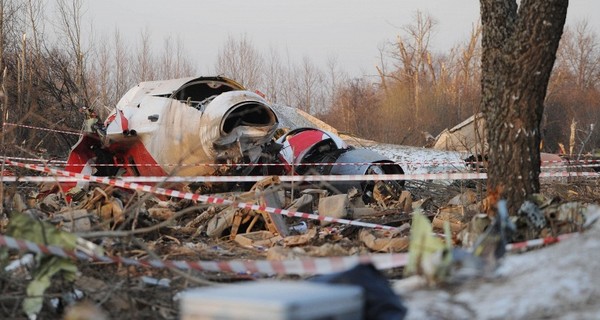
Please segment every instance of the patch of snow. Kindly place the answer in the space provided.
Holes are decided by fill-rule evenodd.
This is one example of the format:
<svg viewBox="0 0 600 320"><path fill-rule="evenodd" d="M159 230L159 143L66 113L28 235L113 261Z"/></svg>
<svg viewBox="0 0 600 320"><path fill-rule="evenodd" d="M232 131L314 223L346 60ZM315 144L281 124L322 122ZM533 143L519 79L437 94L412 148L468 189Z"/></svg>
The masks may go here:
<svg viewBox="0 0 600 320"><path fill-rule="evenodd" d="M494 279L478 280L447 290L422 289L403 293L403 298L409 309L408 319L448 319L461 318L484 319L521 319L558 318L583 319L592 314L595 319L600 312L600 304L594 302L600 300L600 262L598 258L600 250L600 224L596 223L591 229L580 235L550 246L526 253L506 256ZM599 212L600 207L590 206L588 210Z"/></svg>

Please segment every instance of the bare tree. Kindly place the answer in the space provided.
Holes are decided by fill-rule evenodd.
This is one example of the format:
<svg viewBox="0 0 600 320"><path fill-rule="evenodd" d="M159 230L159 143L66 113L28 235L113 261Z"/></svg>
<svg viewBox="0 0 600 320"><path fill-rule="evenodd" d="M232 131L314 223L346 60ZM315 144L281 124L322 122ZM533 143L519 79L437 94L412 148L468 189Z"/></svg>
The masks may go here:
<svg viewBox="0 0 600 320"><path fill-rule="evenodd" d="M168 36L170 37L165 38L163 44L163 49L162 54L160 59L159 70L159 78L166 79L174 78L174 65L173 61L174 51L172 42L173 42L172 37Z"/></svg>
<svg viewBox="0 0 600 320"><path fill-rule="evenodd" d="M229 35L224 45L218 54L217 61L216 72L229 77L239 82L243 85L248 88L256 89L260 88L263 82L262 78L263 72L263 59L260 53L254 47L247 35L243 35L238 40Z"/></svg>
<svg viewBox="0 0 600 320"><path fill-rule="evenodd" d="M285 79L285 71L281 61L281 58L279 54L275 49L276 48L271 47L264 67L263 82L263 87L264 93L269 101L273 103L278 103L281 95L282 85L281 85Z"/></svg>
<svg viewBox="0 0 600 320"><path fill-rule="evenodd" d="M115 29L114 36L114 66L115 70L114 74L115 92L115 100L122 96L129 88L131 84L129 80L130 72L129 64L128 49L125 44L119 31Z"/></svg>
<svg viewBox="0 0 600 320"><path fill-rule="evenodd" d="M159 78L166 79L179 78L192 75L195 73L195 68L186 57L183 41L179 37L174 41L172 37L168 35L164 40L162 55L160 56L158 66L158 73L156 76Z"/></svg>
<svg viewBox="0 0 600 320"><path fill-rule="evenodd" d="M308 56L304 56L300 65L295 68L296 89L294 94L296 107L310 114L315 114L322 110L321 97L319 94L323 92L321 90L322 76L321 72L313 63Z"/></svg>
<svg viewBox="0 0 600 320"><path fill-rule="evenodd" d="M339 67L337 59L334 57L330 57L327 61L326 72L324 76L323 86L324 96L323 110L320 113L327 112L333 104L338 94L338 91L342 83L346 82L347 76Z"/></svg>
<svg viewBox="0 0 600 320"><path fill-rule="evenodd" d="M557 54L557 58L549 85L546 101L546 106L542 123L544 146L545 150L552 151L559 149L560 144L573 146L574 150L592 151L600 139L600 134L595 130L588 130L592 126L596 126L600 120L600 116L597 111L600 93L598 83L600 79L600 48L597 34L590 29L587 21L583 20L571 26L566 27ZM577 122L578 130L573 130L569 124ZM580 144L580 141L589 141L584 145Z"/></svg>
<svg viewBox="0 0 600 320"><path fill-rule="evenodd" d="M27 0L26 4L28 20L28 25L29 33L33 40L33 47L35 53L41 53L41 42L40 38L44 36L43 31L43 27L44 23L43 18L43 13L45 9L43 2L34 0Z"/></svg>
<svg viewBox="0 0 600 320"><path fill-rule="evenodd" d="M285 55L285 60L283 60L281 67L281 72L280 77L281 81L278 85L279 87L278 91L278 95L280 102L288 106L298 105L295 102L295 93L297 86L297 79L295 75L295 71L289 51L286 50Z"/></svg>
<svg viewBox="0 0 600 320"><path fill-rule="evenodd" d="M544 102L548 81L553 67L567 12L568 0L522 0L519 5L516 0L480 0L482 23L482 95L481 106L486 118L490 150L489 157L488 192L500 191L502 196L508 198L510 212L515 213L527 196L539 191L540 155L540 123L544 108Z"/></svg>
<svg viewBox="0 0 600 320"><path fill-rule="evenodd" d="M434 55L431 50L430 44L437 22L432 16L416 11L414 23L402 27L403 35L398 35L389 54L393 63L393 69L388 68L382 54L381 65L377 67L381 83L381 88L384 92L384 97L381 103L381 111L385 116L382 120L385 124L389 136L384 138L386 142L397 143L420 144L423 140L421 131L434 131L444 129L443 124L451 118L441 115L448 113L449 105L448 99L442 97L449 77L444 57ZM443 119L444 123L440 123L439 119ZM386 49L380 49L381 53Z"/></svg>
<svg viewBox="0 0 600 320"><path fill-rule="evenodd" d="M152 52L150 37L151 35L148 29L144 29L140 34L140 41L134 66L136 81L137 82L147 81L155 79L155 70Z"/></svg>
<svg viewBox="0 0 600 320"><path fill-rule="evenodd" d="M14 95L10 92L14 92L15 82L13 79L18 72L18 63L15 58L20 50L21 44L20 38L23 33L22 23L20 23L21 17L22 2L11 0L0 0L0 71L2 75L2 111L1 115L2 119L0 122L2 125L2 149L6 152L4 142L8 140L6 137L11 130L6 128L4 125L9 116L9 109L15 109L8 107L11 103L14 107Z"/></svg>
<svg viewBox="0 0 600 320"><path fill-rule="evenodd" d="M430 48L430 41L437 22L432 16L424 14L418 10L415 15L415 24L408 25L402 28L407 35L406 39L399 36L396 42L396 51L394 54L400 65L397 66L401 73L402 78L398 79L409 84L410 91L413 107L414 117L418 122L420 118L422 75L433 69ZM429 72L431 79L435 80L435 74Z"/></svg>
<svg viewBox="0 0 600 320"><path fill-rule="evenodd" d="M176 42L175 53L176 60L174 62L174 68L175 66L174 74L174 78L178 78L191 76L195 74L196 67L186 58L187 56L184 44L182 38L178 37Z"/></svg>
<svg viewBox="0 0 600 320"><path fill-rule="evenodd" d="M379 100L377 96L377 91L374 85L364 79L357 79L347 80L336 89L336 95L330 113L325 118L327 122L339 130L347 132L362 137L367 137L372 139L378 136L380 132L377 129L381 127L379 117L375 116L378 112L379 106Z"/></svg>
<svg viewBox="0 0 600 320"><path fill-rule="evenodd" d="M83 5L81 0L57 0L57 7L59 14L59 22L58 26L62 31L63 39L65 47L69 49L69 53L75 65L74 67L75 83L77 87L77 93L86 101L84 104L88 105L89 98L84 95L88 92L85 87L85 65L84 58L86 54L83 49L82 36L82 22L83 16L82 7Z"/></svg>
<svg viewBox="0 0 600 320"><path fill-rule="evenodd" d="M457 117L459 121L470 116L474 113L473 109L464 112L463 105L475 101L464 101L475 95L474 90L479 91L479 87L475 83L480 77L481 46L480 48L481 29L480 25L472 28L471 34L465 46L460 49L459 63L459 69L456 75L458 83L457 84L457 91L459 100L457 102Z"/></svg>
<svg viewBox="0 0 600 320"><path fill-rule="evenodd" d="M99 115L103 117L108 115L108 107L116 104L117 95L114 91L115 87L112 81L114 71L111 51L111 47L105 45L103 46L97 46L93 67L94 72L90 74L91 81L94 82L96 90L96 99L95 99L101 108L100 109L96 108ZM101 43L110 43L105 35L100 40Z"/></svg>
<svg viewBox="0 0 600 320"><path fill-rule="evenodd" d="M600 55L599 48L600 44L597 35L590 30L588 21L584 20L577 23L574 29L566 28L560 48L559 53L558 60L565 64L565 67L575 76L573 80L577 88L581 90L593 87L600 78Z"/></svg>

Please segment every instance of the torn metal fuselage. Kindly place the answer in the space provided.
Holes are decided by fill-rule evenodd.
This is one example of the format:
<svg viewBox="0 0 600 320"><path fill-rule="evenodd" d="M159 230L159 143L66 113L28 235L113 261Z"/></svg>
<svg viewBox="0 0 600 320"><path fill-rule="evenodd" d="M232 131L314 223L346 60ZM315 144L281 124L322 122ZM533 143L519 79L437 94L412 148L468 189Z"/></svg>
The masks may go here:
<svg viewBox="0 0 600 320"><path fill-rule="evenodd" d="M278 117L271 106L261 95L247 90L235 81L221 77L200 77L147 82L143 82L128 91L103 123L93 119L88 120L85 133L72 149L65 168L69 171L100 176L160 176L257 175L316 174L327 175L402 174L402 168L376 152L347 145L340 137L328 131L315 128L295 128L275 141L274 137L276 130L290 128L280 128ZM372 192L375 181L342 181L328 183L325 187L335 192L347 192L354 187L365 194ZM255 166L260 163L273 163L275 166ZM402 181L395 181L395 189L402 187ZM70 189L73 185L64 184L63 189ZM342 162L355 164L335 165Z"/></svg>
<svg viewBox="0 0 600 320"><path fill-rule="evenodd" d="M68 159L66 169L72 172L92 174L102 176L154 176L177 175L187 176L215 174L220 168L205 164L257 162L264 145L271 141L278 124L277 117L268 104L260 95L246 90L238 83L224 77L202 77L146 82L141 83L125 94L100 128L86 132L72 149Z"/></svg>

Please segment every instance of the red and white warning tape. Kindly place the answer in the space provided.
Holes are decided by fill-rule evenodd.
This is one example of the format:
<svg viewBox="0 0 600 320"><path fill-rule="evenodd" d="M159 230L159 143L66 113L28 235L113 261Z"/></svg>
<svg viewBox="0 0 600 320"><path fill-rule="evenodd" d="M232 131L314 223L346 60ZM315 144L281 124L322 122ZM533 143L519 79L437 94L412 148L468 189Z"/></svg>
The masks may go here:
<svg viewBox="0 0 600 320"><path fill-rule="evenodd" d="M74 173L62 170L50 168L32 164L26 164L9 160L4 160L8 165L12 165L47 173L49 174L76 178L138 191L148 192L172 197L196 201L204 203L221 204L236 206L240 208L266 212L293 217L337 223L376 229L392 230L396 230L396 227L338 218L300 212L254 204L243 203L223 198L203 195L162 188L130 182L126 182L120 179L113 179L106 177L99 177Z"/></svg>
<svg viewBox="0 0 600 320"><path fill-rule="evenodd" d="M133 182L128 182L121 179L114 179L107 177L99 177L74 173L62 170L45 167L33 164L28 164L17 162L10 160L4 160L7 164L21 167L63 177L73 178L105 184L138 191L148 192L173 197L198 201L204 203L224 204L252 210L261 211L293 217L337 223L377 229L391 230L395 230L395 227L339 218L324 216L253 204L249 204L223 198L203 195L140 184ZM381 175L351 175L349 176L330 176L334 181L336 177L341 179L335 181L349 181L349 179L364 180L383 180ZM586 176L597 175L596 173L582 172L573 173L567 172L565 173L542 173L539 177L546 176ZM323 176L293 176L289 177L283 176L280 178L292 178L296 177L305 178L318 178L312 181L323 181ZM461 176L470 176L470 179L482 178L483 173L462 173ZM195 179L200 178L208 178L210 179L201 181L217 181L211 179L220 178L258 178L256 177L191 177ZM437 178L453 179L452 176L457 174L435 174ZM432 174L423 174L421 175L411 175L426 180L432 179ZM387 176L392 176L394 180L406 179L406 175L384 175ZM11 179L17 179L17 177L2 177L8 180ZM186 178L184 177L174 177L177 178ZM310 181L312 180L300 180L303 181ZM164 181L165 177L161 177Z"/></svg>
<svg viewBox="0 0 600 320"><path fill-rule="evenodd" d="M280 163L230 163L226 164L208 163L168 164L163 164L151 163L145 164L141 163L131 164L70 164L70 166L77 167L83 166L100 167L116 167L123 166L146 167L198 167L202 166L209 167L268 167L289 166L288 164ZM401 166L426 167L440 167L444 165L449 167L464 168L478 163L452 161L444 162L415 162L406 161L402 162L393 162L377 163L377 165L382 166L397 165ZM569 168L587 168L600 167L600 161L588 161L582 160L577 162L555 161L546 161L543 163L554 163L557 165L548 165L542 166L542 169ZM318 162L314 163L304 163L300 165L306 167L325 166L356 166L373 165L373 162ZM63 161L51 161L65 163L64 159Z"/></svg>
<svg viewBox="0 0 600 320"><path fill-rule="evenodd" d="M378 270L387 269L405 266L408 262L408 253L362 255L358 256L346 256L284 260L277 261L273 260L240 260L218 261L196 261L145 259L135 259L119 256L98 255L77 250L68 250L57 246L37 244L30 241L17 239L0 234L0 247L6 247L18 250L50 255L79 260L130 265L142 267L219 272L245 273L250 274L258 273L267 274L294 274L303 275L332 273L346 270L360 263L372 262ZM576 233L566 234L556 237L551 237L510 244L506 246L506 251L513 251L530 247L552 244L573 237Z"/></svg>
<svg viewBox="0 0 600 320"><path fill-rule="evenodd" d="M590 177L588 178L600 177L600 173L594 172L578 172L563 171L559 172L544 172L540 173L539 177L542 178L563 177L569 178L574 177Z"/></svg>
<svg viewBox="0 0 600 320"><path fill-rule="evenodd" d="M431 173L429 174L393 174L371 175L312 175L278 176L281 182L317 182L340 181L376 181L399 180L409 181L414 180L478 180L487 179L487 173ZM179 182L183 183L200 182L255 182L264 179L264 176L144 176L136 177L129 176L118 178L119 181L131 183L135 182L140 183L161 183L168 182L172 183ZM60 176L56 177L46 176L2 176L0 180L4 182L65 182L92 181L83 177L69 176ZM600 177L600 173L592 172L572 172L563 171L559 172L544 172L540 174L540 178L546 178L561 177L574 178L578 177L585 178L595 178ZM104 179L103 177L92 177Z"/></svg>
<svg viewBox="0 0 600 320"><path fill-rule="evenodd" d="M382 254L299 259L278 261L274 260L241 260L219 261L196 261L145 259L135 259L118 256L97 255L76 250L67 250L57 246L37 244L26 240L19 240L8 236L0 235L0 245L14 249L78 260L93 261L107 263L113 263L143 267L161 268L217 272L279 274L297 274L301 275L330 273L346 270L360 263L372 262L378 270L404 266L408 260L408 255L404 253L394 254Z"/></svg>
<svg viewBox="0 0 600 320"><path fill-rule="evenodd" d="M563 234L556 237L548 237L521 242L508 244L506 246L506 251L515 251L533 247L556 243L572 237L577 235L579 233L570 233L566 234Z"/></svg>
<svg viewBox="0 0 600 320"><path fill-rule="evenodd" d="M31 182L35 183L52 182L77 182L82 180L71 177L62 177L40 176L7 176L5 175L0 177L0 182Z"/></svg>
<svg viewBox="0 0 600 320"><path fill-rule="evenodd" d="M212 167L249 167L288 166L288 164L278 163L225 163L221 164L213 163L176 163L168 164L146 163L125 164L119 163L114 164L100 163L96 164L80 163L82 164L73 163L69 166L76 167L90 166L93 167L119 167L123 166L144 167L167 167L171 168L184 167L197 167L201 166ZM456 169L461 170L471 165L483 165L483 162L459 161L450 160L446 161L430 160L432 161L422 160L420 161L411 161L391 162L377 163L377 165L383 166L392 165L421 167L432 166L430 167L451 166L456 165ZM600 160L596 160L592 159L588 160L583 159L581 160L552 160L542 161L542 164L551 164L542 166L542 170L566 168L587 168L600 167ZM356 166L373 165L373 162L319 162L315 163L304 163L300 165L306 167L319 166ZM3 156L3 158L20 161L42 162L46 163L65 164L65 160L15 157ZM460 171L447 171L446 172L462 172ZM45 130L56 131L50 129Z"/></svg>
<svg viewBox="0 0 600 320"><path fill-rule="evenodd" d="M83 135L78 131L71 131L63 130L51 129L42 127L32 126L28 125L11 123L6 122L5 121L4 126L10 126L27 128L32 129L45 131L52 132L68 134L75 135L79 135L77 136Z"/></svg>
<svg viewBox="0 0 600 320"><path fill-rule="evenodd" d="M52 160L47 159L35 158L17 157L5 156L0 158L4 158L17 161L21 161L38 162L44 163L59 164L63 165L67 163L66 162L65 160L52 159Z"/></svg>

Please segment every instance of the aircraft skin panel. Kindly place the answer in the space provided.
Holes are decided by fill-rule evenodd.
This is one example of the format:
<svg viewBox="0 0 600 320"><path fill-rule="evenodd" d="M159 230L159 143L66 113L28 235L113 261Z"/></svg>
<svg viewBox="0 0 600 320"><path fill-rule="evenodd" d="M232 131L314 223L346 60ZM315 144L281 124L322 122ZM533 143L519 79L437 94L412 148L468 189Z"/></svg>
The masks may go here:
<svg viewBox="0 0 600 320"><path fill-rule="evenodd" d="M125 165L126 175L131 176L164 176L168 173L162 168L164 167L158 165L153 154L152 156L140 140L129 147L123 155L122 161Z"/></svg>
<svg viewBox="0 0 600 320"><path fill-rule="evenodd" d="M193 77L188 77L186 78L142 82L128 91L119 101L116 106L118 108L129 106L135 107L140 104L142 99L148 96L169 95L186 83L196 78Z"/></svg>

